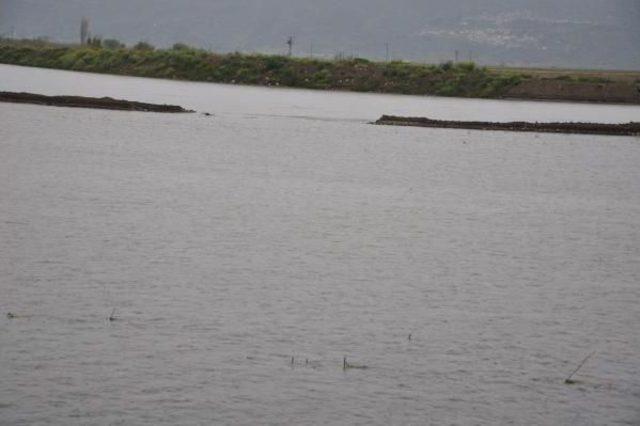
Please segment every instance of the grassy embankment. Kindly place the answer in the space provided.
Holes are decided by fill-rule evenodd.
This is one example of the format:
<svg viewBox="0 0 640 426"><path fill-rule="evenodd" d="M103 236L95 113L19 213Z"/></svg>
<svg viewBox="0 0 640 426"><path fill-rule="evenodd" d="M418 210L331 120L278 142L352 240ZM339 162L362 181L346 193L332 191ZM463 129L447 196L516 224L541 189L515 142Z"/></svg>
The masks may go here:
<svg viewBox="0 0 640 426"><path fill-rule="evenodd" d="M359 58L332 60L253 54L217 54L179 44L170 49L156 50L145 42L129 49L116 42L111 47L66 45L28 40L0 40L0 63L90 72L198 81L268 86L277 86L329 90L486 98L512 98L631 103L640 103L640 93L636 87L640 82L640 73L593 72L564 70L549 70L479 67L471 63L429 65L398 61L388 62L374 62Z"/></svg>
<svg viewBox="0 0 640 426"><path fill-rule="evenodd" d="M403 62L372 62L365 59L326 60L253 54L216 54L179 45L172 49L157 50L144 46L140 48L114 48L57 45L48 43L0 41L0 63L91 72L173 79L268 86L279 86L314 89L408 94L474 97L500 97L523 79L516 72L494 73L470 63L427 65Z"/></svg>

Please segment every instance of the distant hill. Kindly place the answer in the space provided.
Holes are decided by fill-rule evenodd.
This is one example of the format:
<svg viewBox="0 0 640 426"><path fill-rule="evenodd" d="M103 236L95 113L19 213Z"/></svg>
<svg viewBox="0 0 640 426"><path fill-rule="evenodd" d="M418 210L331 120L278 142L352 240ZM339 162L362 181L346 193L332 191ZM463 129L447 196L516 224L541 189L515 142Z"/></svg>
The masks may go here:
<svg viewBox="0 0 640 426"><path fill-rule="evenodd" d="M294 54L330 57L337 55L439 62L457 59L497 65L583 68L640 69L640 0L304 0L54 0L0 0L0 35L31 38L43 36L60 41L78 41L80 20L84 16L90 18L93 35L117 38L128 43L144 40L160 46L181 42L221 52L235 51L275 53L286 52L286 40L289 35L295 36Z"/></svg>

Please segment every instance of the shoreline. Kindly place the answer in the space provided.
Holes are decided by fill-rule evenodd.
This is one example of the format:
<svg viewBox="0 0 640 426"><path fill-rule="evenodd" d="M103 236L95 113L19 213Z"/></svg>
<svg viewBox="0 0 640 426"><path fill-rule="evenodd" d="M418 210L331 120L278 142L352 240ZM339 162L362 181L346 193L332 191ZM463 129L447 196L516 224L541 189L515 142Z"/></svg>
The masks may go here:
<svg viewBox="0 0 640 426"><path fill-rule="evenodd" d="M187 47L160 50L128 48L111 49L102 47L0 40L0 63L14 65L115 75L277 88L286 88L349 92L510 100L576 102L630 105L640 105L640 72L548 70L504 69L477 66L473 63L449 63L429 65L406 62L374 62L360 58L333 60L253 54L217 54Z"/></svg>
<svg viewBox="0 0 640 426"><path fill-rule="evenodd" d="M104 97L99 98L79 96L50 96L21 92L0 92L0 102L9 103L31 104L49 106L80 108L101 109L124 111L150 112L163 113L190 113L195 112L176 105L155 104Z"/></svg>
<svg viewBox="0 0 640 426"><path fill-rule="evenodd" d="M472 121L435 120L424 117L407 117L385 115L371 124L378 125L401 126L435 128L478 130L524 132L549 133L580 134L617 136L640 136L640 122L633 122L620 124L566 122L559 123L547 122L543 123L533 122L494 122Z"/></svg>
<svg viewBox="0 0 640 426"><path fill-rule="evenodd" d="M4 63L0 62L0 65L16 67L33 68L44 70L52 70L64 72L73 72L129 78L149 79L182 82L205 84L215 84L227 86L259 88L273 90L305 90L317 92L354 93L370 95L386 95L416 97L429 97L449 99L474 99L491 101L514 102L528 102L580 104L624 106L640 106L640 103L631 102L620 102L582 99L584 100L576 100L557 98L552 98L532 97L528 98L507 96L490 98L484 97L447 96L432 94L423 95L417 94L394 93L380 92L363 92L337 88L327 89L318 89L302 87L282 86L267 86L259 84L244 84L225 82L216 82L195 80L177 79L171 79L163 77L143 76L128 74L119 74L106 72L90 71L84 71L47 67Z"/></svg>

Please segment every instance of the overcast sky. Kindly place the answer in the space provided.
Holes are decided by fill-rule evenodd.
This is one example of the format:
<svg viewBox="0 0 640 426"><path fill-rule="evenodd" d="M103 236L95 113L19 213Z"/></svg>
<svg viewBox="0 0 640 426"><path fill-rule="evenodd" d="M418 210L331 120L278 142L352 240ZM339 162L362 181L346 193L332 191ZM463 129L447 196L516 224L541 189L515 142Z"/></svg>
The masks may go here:
<svg viewBox="0 0 640 426"><path fill-rule="evenodd" d="M233 51L279 53L286 51L285 40L290 35L295 36L294 54L330 57L340 54L383 59L388 55L392 59L438 62L458 58L488 64L640 69L640 0L332 0L0 0L0 34L27 37L46 36L58 41L77 41L81 16L90 18L93 35L117 38L129 43L144 40L160 46L169 46L178 41L221 52Z"/></svg>

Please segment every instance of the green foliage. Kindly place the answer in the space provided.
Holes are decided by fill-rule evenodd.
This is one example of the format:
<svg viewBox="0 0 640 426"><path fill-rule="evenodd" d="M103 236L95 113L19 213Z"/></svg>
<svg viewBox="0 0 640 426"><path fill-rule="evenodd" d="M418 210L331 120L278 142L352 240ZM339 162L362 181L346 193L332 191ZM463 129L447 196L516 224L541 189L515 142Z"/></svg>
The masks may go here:
<svg viewBox="0 0 640 426"><path fill-rule="evenodd" d="M87 45L93 47L97 48L101 48L102 46L102 39L99 37L89 37L86 42Z"/></svg>
<svg viewBox="0 0 640 426"><path fill-rule="evenodd" d="M449 61L442 63L439 66L440 70L446 72L452 69L454 65L453 66L453 62Z"/></svg>
<svg viewBox="0 0 640 426"><path fill-rule="evenodd" d="M74 70L150 77L243 84L298 87L314 89L333 89L369 92L475 97L500 97L523 79L521 75L490 72L471 63L446 63L438 65L424 65L399 61L377 63L361 58L346 58L336 61L279 56L232 54L214 54L178 43L170 49L156 50L148 43L140 42L132 48L127 48L116 39L108 39L94 44L83 46L57 45L32 41L19 43L0 40L0 63L5 63Z"/></svg>
<svg viewBox="0 0 640 426"><path fill-rule="evenodd" d="M138 43L134 45L133 49L136 50L147 51L151 51L155 50L155 47L149 43L144 41L139 41Z"/></svg>
<svg viewBox="0 0 640 426"><path fill-rule="evenodd" d="M466 72L473 72L476 68L476 67L475 63L471 62L462 62L455 65L457 69Z"/></svg>
<svg viewBox="0 0 640 426"><path fill-rule="evenodd" d="M263 60L264 61L265 71L270 72L277 71L283 68L290 60L289 58L282 56L265 56Z"/></svg>
<svg viewBox="0 0 640 426"><path fill-rule="evenodd" d="M116 39L106 39L102 42L102 46L108 49L117 49L126 48L125 44Z"/></svg>

